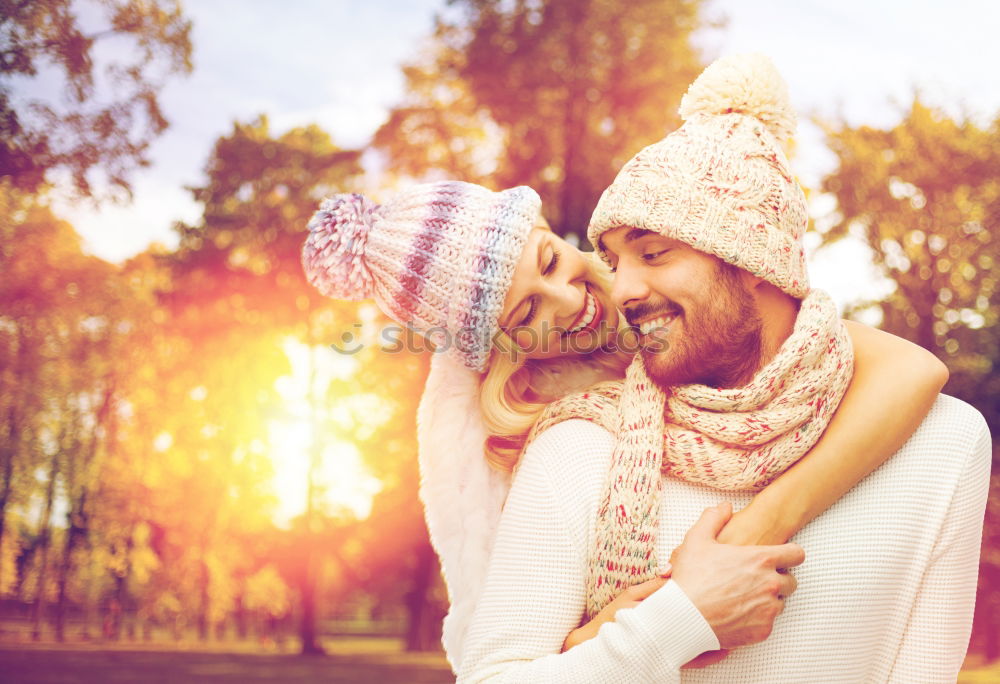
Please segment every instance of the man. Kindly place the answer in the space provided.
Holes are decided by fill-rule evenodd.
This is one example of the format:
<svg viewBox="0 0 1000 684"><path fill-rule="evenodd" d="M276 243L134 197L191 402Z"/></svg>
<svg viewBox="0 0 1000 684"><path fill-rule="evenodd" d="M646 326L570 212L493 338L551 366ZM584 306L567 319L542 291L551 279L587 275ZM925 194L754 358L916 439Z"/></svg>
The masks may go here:
<svg viewBox="0 0 1000 684"><path fill-rule="evenodd" d="M717 61L692 87L681 106L686 125L633 158L605 192L591 222L589 237L616 273L613 298L649 346L630 368L618 407L620 426L615 437L595 422L566 420L540 434L525 455L506 507L482 600L470 634L459 681L953 682L967 646L975 593L979 546L990 464L989 435L981 416L962 402L943 396L901 451L795 537L809 557L795 572L799 588L782 613L781 604L797 586L785 570L803 561L796 545L738 548L714 542L731 509L749 503L747 490L767 482L794 463L823 430L841 397L851 360L830 298L808 288L802 245L806 222L805 199L790 173L779 143L795 125L779 78L767 60L751 57ZM585 602L588 616L604 608L624 585L654 581L670 557L673 579L602 628L597 636L561 654L553 651ZM709 668L680 671L681 665L706 651L747 645Z"/></svg>

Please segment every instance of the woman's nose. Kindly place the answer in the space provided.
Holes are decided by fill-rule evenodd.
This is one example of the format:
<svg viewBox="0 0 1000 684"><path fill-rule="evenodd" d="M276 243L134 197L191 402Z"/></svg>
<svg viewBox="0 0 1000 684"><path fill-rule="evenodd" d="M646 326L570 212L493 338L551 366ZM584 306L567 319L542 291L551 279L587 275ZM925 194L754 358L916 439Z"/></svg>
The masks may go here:
<svg viewBox="0 0 1000 684"><path fill-rule="evenodd" d="M550 296L553 303L553 310L558 323L567 323L576 317L585 302L585 284L581 282L567 280L558 284L554 284L551 289Z"/></svg>

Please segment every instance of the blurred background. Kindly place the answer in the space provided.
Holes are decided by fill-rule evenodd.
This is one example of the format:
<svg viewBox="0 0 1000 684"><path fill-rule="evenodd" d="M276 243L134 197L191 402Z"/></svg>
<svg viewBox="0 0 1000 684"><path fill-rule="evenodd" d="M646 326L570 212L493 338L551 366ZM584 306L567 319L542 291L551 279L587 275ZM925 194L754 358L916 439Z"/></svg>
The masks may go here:
<svg viewBox="0 0 1000 684"><path fill-rule="evenodd" d="M1000 164L999 5L987 0L917 1L559 0L198 0L0 0L0 617L0 670L32 682L67 676L102 681L131 669L146 680L331 681L449 681L438 640L447 602L416 494L415 411L430 357L419 349L389 354L378 346L385 320L371 304L325 300L305 283L298 258L309 218L323 195L353 190L379 198L417 180L460 178L497 189L523 183L539 190L552 227L579 245L597 198L627 158L679 125L675 112L684 90L706 64L721 54L749 50L769 53L787 79L801 122L792 162L809 196L814 224L807 238L813 284L830 291L848 316L876 325L934 351L952 371L946 392L973 404L1000 436L1000 307L994 294L1000 280ZM990 681L1000 654L1000 496L995 473L985 527L976 619L964 681ZM296 653L329 655L302 661Z"/></svg>

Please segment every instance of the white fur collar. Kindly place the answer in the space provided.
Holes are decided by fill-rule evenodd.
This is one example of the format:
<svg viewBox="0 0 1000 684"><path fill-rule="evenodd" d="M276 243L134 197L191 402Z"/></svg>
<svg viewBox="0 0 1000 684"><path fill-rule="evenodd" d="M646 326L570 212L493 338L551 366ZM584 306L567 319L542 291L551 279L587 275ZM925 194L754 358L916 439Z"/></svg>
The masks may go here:
<svg viewBox="0 0 1000 684"><path fill-rule="evenodd" d="M510 477L491 468L485 460L484 449L486 434L479 404L480 376L446 354L435 354L432 358L430 371L418 411L418 442L421 479L419 491L432 544L439 557L450 603L450 610L444 622L442 641L449 661L456 672L460 664L466 633L482 589L502 507L510 488Z"/></svg>

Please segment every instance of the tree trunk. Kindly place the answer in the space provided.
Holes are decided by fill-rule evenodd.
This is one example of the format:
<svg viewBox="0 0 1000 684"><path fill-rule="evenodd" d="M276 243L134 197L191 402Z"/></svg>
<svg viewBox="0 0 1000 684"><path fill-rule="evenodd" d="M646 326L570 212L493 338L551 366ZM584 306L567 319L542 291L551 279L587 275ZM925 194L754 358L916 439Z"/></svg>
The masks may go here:
<svg viewBox="0 0 1000 684"><path fill-rule="evenodd" d="M69 525L57 578L57 600L55 610L55 625L56 639L61 642L65 640L65 617L68 598L67 587L73 564L73 554L76 548L85 541L88 535L88 517L85 511L87 497L84 491L77 500L71 504L71 508L67 515Z"/></svg>
<svg viewBox="0 0 1000 684"><path fill-rule="evenodd" d="M416 551L416 567L414 571L413 583L406 597L406 605L408 613L408 625L406 639L406 651L425 651L439 648L440 638L440 621L428 600L429 591L435 576L436 565L434 552L429 543L424 543Z"/></svg>
<svg viewBox="0 0 1000 684"><path fill-rule="evenodd" d="M588 200L584 176L581 170L581 146L586 144L585 91L584 75L580 74L582 57L581 34L577 31L572 31L568 39L566 81L566 99L564 105L563 144L563 177L559 202L560 206L559 232L563 234L572 233L584 243L586 235L586 228L593 207L585 206ZM571 25L582 26L590 10L589 2L579 1L567 4L566 8L570 15L568 20Z"/></svg>
<svg viewBox="0 0 1000 684"><path fill-rule="evenodd" d="M2 554L5 526L6 511L12 488L14 465L20 437L20 429L16 408L16 403L12 402L8 412L8 438L6 447L2 451L3 458L2 479L0 483L0 554ZM3 563L0 561L0 591L2 591L3 583Z"/></svg>
<svg viewBox="0 0 1000 684"><path fill-rule="evenodd" d="M3 459L2 474L2 482L0 482L0 553L2 553L6 518L7 507L12 490L14 466L20 452L22 410L18 408L24 401L23 396L12 400L7 413L8 430L7 435L7 443L0 453ZM16 377L23 375L26 364L27 346L27 337L23 327L19 326L17 359L14 372ZM2 569L4 565L0 561L0 591L3 586Z"/></svg>
<svg viewBox="0 0 1000 684"><path fill-rule="evenodd" d="M67 587L73 564L73 552L80 544L85 543L89 534L89 515L87 511L91 473L91 467L96 463L98 456L98 446L97 429L85 446L79 445L68 469L67 488L69 492L70 504L67 538L58 572L57 584L58 588L55 616L56 639L61 642L65 640L65 616L68 602ZM112 378L104 392L102 402L96 413L96 428L104 427L113 419L114 382ZM73 422L76 430L80 430L80 420ZM74 500L74 491L79 488L79 494Z"/></svg>
<svg viewBox="0 0 1000 684"><path fill-rule="evenodd" d="M33 608L33 620L32 639L38 642L41 638L41 628L45 610L45 591L47 579L49 547L50 548L51 518L55 494L55 483L58 473L59 454L58 450L51 458L49 479L46 489L46 496L44 509L39 531L39 548L41 555L35 601Z"/></svg>
<svg viewBox="0 0 1000 684"><path fill-rule="evenodd" d="M241 579L241 588L235 599L235 627L238 641L242 641L246 640L248 636L247 621L247 612L244 603L244 598L246 590L246 581Z"/></svg>
<svg viewBox="0 0 1000 684"><path fill-rule="evenodd" d="M122 620L127 604L127 582L131 566L130 562L133 545L132 531L134 528L134 524L130 529L126 539L125 562L123 572L115 576L115 598L121 609L112 623L112 640L117 641L121 640Z"/></svg>
<svg viewBox="0 0 1000 684"><path fill-rule="evenodd" d="M312 324L312 311L307 313L307 336L310 352L309 396L311 409L311 420L313 428L312 443L310 447L310 462L307 475L307 501L305 516L306 551L305 564L302 575L303 581L300 594L302 604L300 629L301 651L302 655L315 655L325 653L317 641L316 616L317 565L315 535L314 529L316 482L321 454L318 436L319 423L318 418L318 400L316 390L317 376L316 367L317 363Z"/></svg>
<svg viewBox="0 0 1000 684"><path fill-rule="evenodd" d="M198 619L198 631L199 639L203 642L207 642L209 638L209 618L210 594L210 571L205 557L206 553L206 546L203 546L200 562L200 569L201 573L200 582L200 605Z"/></svg>
<svg viewBox="0 0 1000 684"><path fill-rule="evenodd" d="M316 561L314 552L311 543L307 551L306 566L303 573L303 585L301 589L302 608L300 629L301 651L302 655L315 655L324 653L318 642L316 626L317 622L316 607Z"/></svg>

